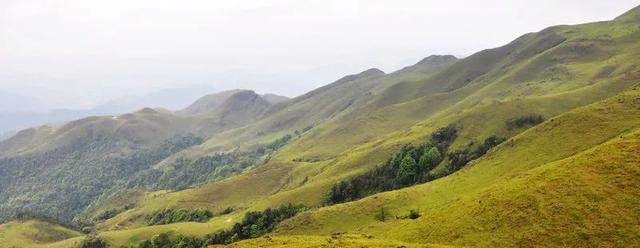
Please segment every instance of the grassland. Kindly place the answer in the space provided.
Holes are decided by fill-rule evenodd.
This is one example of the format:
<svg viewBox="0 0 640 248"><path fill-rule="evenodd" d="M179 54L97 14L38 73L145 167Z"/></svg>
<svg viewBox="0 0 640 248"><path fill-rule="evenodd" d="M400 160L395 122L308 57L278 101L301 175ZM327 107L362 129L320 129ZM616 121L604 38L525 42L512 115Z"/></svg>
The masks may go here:
<svg viewBox="0 0 640 248"><path fill-rule="evenodd" d="M5 223L0 225L0 247L4 248L19 247L33 247L38 246L47 247L59 241L69 242L69 239L83 235L76 231L71 230L57 225L41 221L31 220L29 221L16 221Z"/></svg>
<svg viewBox="0 0 640 248"><path fill-rule="evenodd" d="M245 149L311 127L275 154L267 163L257 165L236 176L186 190L147 192L114 196L89 209L90 216L110 207L134 202L136 206L98 225L94 228L99 236L113 245L134 244L164 231L199 236L228 228L247 212L288 203L299 203L311 206L312 210L284 222L268 237L245 241L232 245L237 247L274 246L340 247L345 246L422 246L417 244L434 244L489 247L534 246L631 246L640 243L639 189L635 182L639 179L640 117L640 9L635 9L613 21L571 26L557 26L523 36L503 47L489 49L431 70L408 69L386 75L374 69L351 76L292 100L273 106L268 116L253 123L216 134L204 143L174 155L156 166L160 168L181 156L194 158L215 152L238 148ZM455 124L460 131L452 149L459 149L493 135L510 139L452 176L407 188L378 194L353 202L329 206L323 206L328 189L339 181L362 173L387 160L402 144L422 142L435 128ZM217 216L206 223L181 223L158 226L146 226L144 220L151 213L166 208L197 208L206 208L216 213L228 207L236 209L232 214ZM534 127L508 129L508 121L531 114L544 116L546 121ZM391 218L381 222L374 217L384 208ZM417 210L422 216L416 220L404 218L412 210Z"/></svg>

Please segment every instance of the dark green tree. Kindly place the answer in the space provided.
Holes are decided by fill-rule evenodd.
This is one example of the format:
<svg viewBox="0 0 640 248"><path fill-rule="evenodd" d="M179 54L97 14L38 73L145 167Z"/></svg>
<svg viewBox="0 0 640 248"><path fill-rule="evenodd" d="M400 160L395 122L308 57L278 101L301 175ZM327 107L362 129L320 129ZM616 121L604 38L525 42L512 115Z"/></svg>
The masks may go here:
<svg viewBox="0 0 640 248"><path fill-rule="evenodd" d="M406 155L402 160L399 166L397 173L397 180L402 184L410 184L413 180L418 171L417 168L417 164L415 160L414 160L412 156Z"/></svg>
<svg viewBox="0 0 640 248"><path fill-rule="evenodd" d="M432 170L442 159L442 157L440 153L436 147L426 147L424 152L419 161L418 164L420 171L425 172Z"/></svg>

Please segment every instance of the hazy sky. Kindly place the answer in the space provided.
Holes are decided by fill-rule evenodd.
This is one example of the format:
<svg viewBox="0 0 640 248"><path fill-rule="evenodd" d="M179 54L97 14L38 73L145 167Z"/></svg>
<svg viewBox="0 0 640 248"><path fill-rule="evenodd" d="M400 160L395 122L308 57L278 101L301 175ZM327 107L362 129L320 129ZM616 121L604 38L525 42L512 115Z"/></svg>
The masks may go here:
<svg viewBox="0 0 640 248"><path fill-rule="evenodd" d="M330 82L344 75L376 67L388 72L409 65L430 54L448 54L466 56L482 49L500 46L527 32L537 31L551 25L579 23L611 19L639 4L637 0L484 0L480 1L440 0L321 0L315 1L293 0L204 0L200 1L136 0L0 0L0 91L31 95L62 106L73 107L88 106L117 96L141 93L164 88L206 84L218 89L253 88L260 92L272 92L292 96Z"/></svg>

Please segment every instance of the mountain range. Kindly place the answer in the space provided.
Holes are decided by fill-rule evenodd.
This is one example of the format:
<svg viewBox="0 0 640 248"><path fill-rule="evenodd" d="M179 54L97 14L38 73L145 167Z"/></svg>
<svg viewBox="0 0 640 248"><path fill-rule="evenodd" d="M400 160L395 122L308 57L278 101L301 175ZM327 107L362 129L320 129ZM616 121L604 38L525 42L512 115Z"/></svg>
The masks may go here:
<svg viewBox="0 0 640 248"><path fill-rule="evenodd" d="M235 90L204 96L180 111L146 108L128 114L88 117L57 126L45 126L23 130L0 144L0 221L0 247L200 247L208 245L227 245L231 247L408 247L467 246L492 247L632 247L640 244L640 166L640 25L640 6L612 20L588 24L555 26L524 35L503 46L484 50L464 58L437 54L398 71L386 73L374 68L346 76L293 99L258 94L250 90Z"/></svg>

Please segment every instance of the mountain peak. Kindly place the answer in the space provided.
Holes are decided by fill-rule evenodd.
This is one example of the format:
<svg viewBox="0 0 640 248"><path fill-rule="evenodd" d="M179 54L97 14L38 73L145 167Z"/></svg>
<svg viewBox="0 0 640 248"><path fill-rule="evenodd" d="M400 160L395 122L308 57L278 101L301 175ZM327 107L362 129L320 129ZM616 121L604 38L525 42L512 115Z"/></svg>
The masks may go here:
<svg viewBox="0 0 640 248"><path fill-rule="evenodd" d="M200 98L179 113L186 114L201 114L209 111L215 108L221 104L225 101L231 96L239 92L241 92L244 90L237 89L232 90L224 91L206 95Z"/></svg>
<svg viewBox="0 0 640 248"><path fill-rule="evenodd" d="M439 70L454 63L459 60L459 59L452 55L431 55L424 58L414 65L406 67L400 70L400 72L405 72L410 71L424 73L431 73Z"/></svg>
<svg viewBox="0 0 640 248"><path fill-rule="evenodd" d="M459 59L452 55L431 55L427 57L418 62L416 65L426 65L441 64L450 62L458 60Z"/></svg>
<svg viewBox="0 0 640 248"><path fill-rule="evenodd" d="M134 113L145 114L156 114L159 112L151 108L147 107L144 108L139 110Z"/></svg>
<svg viewBox="0 0 640 248"><path fill-rule="evenodd" d="M356 75L363 76L374 76L383 75L387 74L383 71L377 68L371 68L369 69L364 71Z"/></svg>

